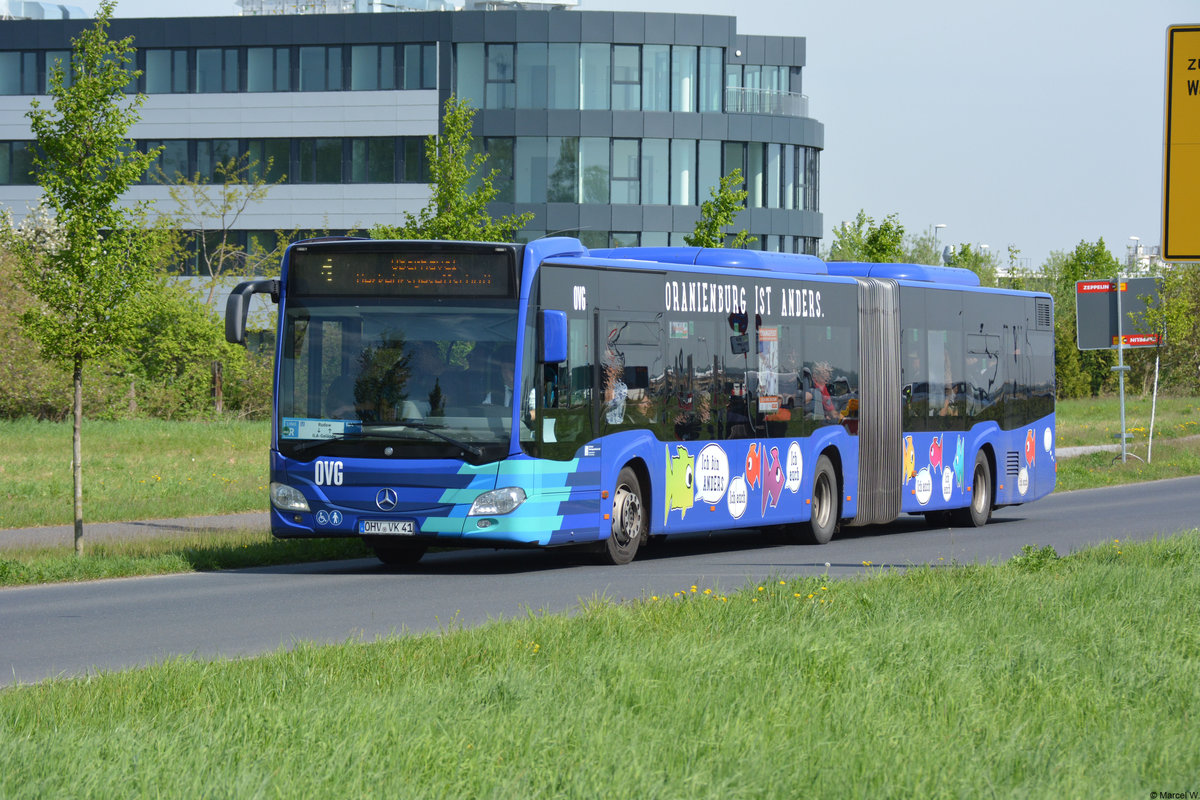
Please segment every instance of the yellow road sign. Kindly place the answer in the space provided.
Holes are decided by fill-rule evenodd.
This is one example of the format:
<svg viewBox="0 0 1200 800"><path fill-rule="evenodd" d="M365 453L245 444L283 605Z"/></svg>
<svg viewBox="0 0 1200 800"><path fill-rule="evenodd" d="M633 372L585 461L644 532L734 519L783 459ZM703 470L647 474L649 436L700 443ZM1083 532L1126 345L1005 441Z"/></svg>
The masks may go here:
<svg viewBox="0 0 1200 800"><path fill-rule="evenodd" d="M1169 26L1167 33L1163 207L1162 257L1169 261L1200 261L1200 25Z"/></svg>

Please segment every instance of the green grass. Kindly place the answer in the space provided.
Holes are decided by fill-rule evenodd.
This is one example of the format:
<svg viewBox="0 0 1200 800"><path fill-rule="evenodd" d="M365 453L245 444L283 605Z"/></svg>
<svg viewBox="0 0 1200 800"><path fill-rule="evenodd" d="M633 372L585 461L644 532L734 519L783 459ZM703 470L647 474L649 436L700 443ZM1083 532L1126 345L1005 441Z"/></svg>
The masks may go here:
<svg viewBox="0 0 1200 800"><path fill-rule="evenodd" d="M1058 400L1056 410L1056 429L1057 445L1061 447L1092 445L1119 444L1120 422L1120 402L1117 396L1069 400ZM1172 397L1160 396L1156 403L1154 424L1155 450L1161 440L1200 435L1200 399L1192 397ZM1149 395L1143 397L1126 392L1126 431L1134 437L1132 443L1135 448L1140 447L1139 454L1144 457L1149 434L1152 400Z"/></svg>
<svg viewBox="0 0 1200 800"><path fill-rule="evenodd" d="M1200 702L1200 530L1151 543L1107 546L1062 559L1033 547L1005 565L875 573L857 581L768 581L727 596L684 586L677 595L623 605L593 600L575 617L537 615L466 630L328 647L306 646L252 660L207 663L183 658L147 669L0 690L0 797L31 797L597 797L1145 797L1153 790L1190 791L1200 770L1195 733Z"/></svg>
<svg viewBox="0 0 1200 800"><path fill-rule="evenodd" d="M359 539L274 539L267 531L206 532L168 538L88 543L84 558L76 556L72 547L0 549L0 586L10 586L226 569L368 557L373 555Z"/></svg>
<svg viewBox="0 0 1200 800"><path fill-rule="evenodd" d="M84 513L85 522L124 521L267 510L269 424L265 422L172 422L145 420L115 422L86 420L83 429ZM19 421L0 421L0 529L72 523L71 424Z"/></svg>

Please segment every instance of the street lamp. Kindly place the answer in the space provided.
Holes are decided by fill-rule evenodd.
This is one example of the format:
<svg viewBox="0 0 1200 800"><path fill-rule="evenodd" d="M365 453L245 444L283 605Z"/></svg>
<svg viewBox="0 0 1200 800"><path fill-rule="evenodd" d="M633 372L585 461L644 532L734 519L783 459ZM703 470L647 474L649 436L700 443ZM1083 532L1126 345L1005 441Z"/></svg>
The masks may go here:
<svg viewBox="0 0 1200 800"><path fill-rule="evenodd" d="M938 236L940 229L947 227L944 223L934 224L935 243L934 247L935 251L935 258L941 258L943 264L946 263L946 259L939 249L938 246Z"/></svg>

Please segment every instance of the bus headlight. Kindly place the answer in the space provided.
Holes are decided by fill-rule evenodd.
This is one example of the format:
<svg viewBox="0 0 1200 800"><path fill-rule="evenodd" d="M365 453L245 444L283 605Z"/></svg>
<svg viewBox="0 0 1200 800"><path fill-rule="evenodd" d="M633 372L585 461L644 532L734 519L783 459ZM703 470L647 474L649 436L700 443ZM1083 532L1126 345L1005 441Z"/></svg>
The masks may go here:
<svg viewBox="0 0 1200 800"><path fill-rule="evenodd" d="M476 498L467 516L492 516L510 513L526 500L525 492L520 487L508 487L483 493Z"/></svg>
<svg viewBox="0 0 1200 800"><path fill-rule="evenodd" d="M275 482L271 482L269 490L271 503L279 510L297 512L308 512L310 508L303 494L298 490L286 484Z"/></svg>

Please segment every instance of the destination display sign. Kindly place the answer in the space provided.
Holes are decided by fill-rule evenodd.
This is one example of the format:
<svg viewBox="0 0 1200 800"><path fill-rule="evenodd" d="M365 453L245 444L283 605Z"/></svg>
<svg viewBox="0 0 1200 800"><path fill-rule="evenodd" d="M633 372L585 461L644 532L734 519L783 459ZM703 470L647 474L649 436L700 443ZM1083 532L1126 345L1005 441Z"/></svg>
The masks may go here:
<svg viewBox="0 0 1200 800"><path fill-rule="evenodd" d="M436 296L459 297L516 297L515 248L493 245L441 245L437 243L418 243L413 247L399 247L392 242L387 248L349 245L329 246L315 245L295 248L292 252L288 277L288 290L292 295L311 296Z"/></svg>

